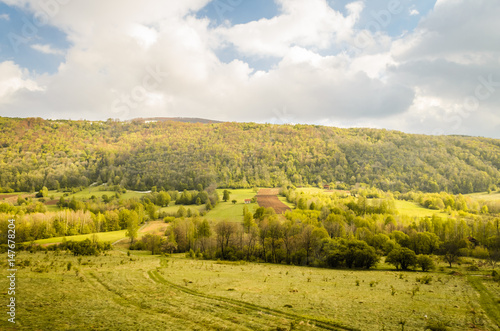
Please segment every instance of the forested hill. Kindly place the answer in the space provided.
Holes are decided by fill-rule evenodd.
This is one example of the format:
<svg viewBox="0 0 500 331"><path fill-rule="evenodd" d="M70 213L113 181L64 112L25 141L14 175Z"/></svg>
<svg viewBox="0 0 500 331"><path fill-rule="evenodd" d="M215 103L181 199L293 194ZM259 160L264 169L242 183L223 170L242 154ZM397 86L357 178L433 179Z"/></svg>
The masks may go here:
<svg viewBox="0 0 500 331"><path fill-rule="evenodd" d="M292 184L296 186L334 184L345 186L361 183L366 183L385 190L399 191L418 190L429 192L446 191L453 193L467 193L486 190L500 183L500 140L454 136L438 137L408 134L392 131L369 129L349 129L304 125L279 125L244 123L222 123L204 124L198 123L133 121L129 122L50 121L30 118L26 119L0 118L0 186L3 191L35 191L45 186L49 189L83 186L103 182L143 191L154 186L166 189L194 189L216 183L220 187L278 186Z"/></svg>

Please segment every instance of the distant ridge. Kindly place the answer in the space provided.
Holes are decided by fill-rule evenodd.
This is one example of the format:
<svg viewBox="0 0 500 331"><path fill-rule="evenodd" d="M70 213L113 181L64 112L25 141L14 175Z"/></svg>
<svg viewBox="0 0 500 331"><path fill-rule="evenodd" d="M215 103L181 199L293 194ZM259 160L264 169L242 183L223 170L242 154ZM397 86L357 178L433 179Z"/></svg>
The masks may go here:
<svg viewBox="0 0 500 331"><path fill-rule="evenodd" d="M173 117L172 117L154 117L150 118L137 118L132 121L151 122L161 122L172 121L176 122L193 123L211 124L212 123L224 123L221 121L212 120L208 119L196 118Z"/></svg>

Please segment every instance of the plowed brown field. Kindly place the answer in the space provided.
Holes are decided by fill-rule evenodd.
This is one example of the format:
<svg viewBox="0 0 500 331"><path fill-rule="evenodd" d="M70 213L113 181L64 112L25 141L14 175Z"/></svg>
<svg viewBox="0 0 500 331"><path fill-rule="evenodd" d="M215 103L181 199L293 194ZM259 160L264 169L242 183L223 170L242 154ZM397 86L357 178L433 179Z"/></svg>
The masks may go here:
<svg viewBox="0 0 500 331"><path fill-rule="evenodd" d="M257 202L260 207L266 207L264 208L272 207L277 214L281 214L291 209L278 199L279 189L260 189L256 197L257 198Z"/></svg>

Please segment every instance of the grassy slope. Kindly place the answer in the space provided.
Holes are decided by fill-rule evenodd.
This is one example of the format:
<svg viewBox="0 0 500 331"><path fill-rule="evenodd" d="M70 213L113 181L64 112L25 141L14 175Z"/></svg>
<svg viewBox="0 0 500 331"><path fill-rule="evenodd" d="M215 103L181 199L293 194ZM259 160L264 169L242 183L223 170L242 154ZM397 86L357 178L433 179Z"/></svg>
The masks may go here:
<svg viewBox="0 0 500 331"><path fill-rule="evenodd" d="M482 277L474 275L468 277L468 281L479 294L479 302L481 306L486 312L492 321L496 324L497 328L500 328L500 301L497 295L488 289L483 283Z"/></svg>
<svg viewBox="0 0 500 331"><path fill-rule="evenodd" d="M397 200L395 202L396 208L400 215L406 215L412 217L424 217L428 216L430 217L435 214L442 216L446 216L448 214L435 210L428 209L423 207L417 203L413 202ZM297 189L297 192L302 192L310 194L334 194L335 192L340 193L346 193L346 191L338 190L328 191L317 188L310 187L306 188L301 188Z"/></svg>
<svg viewBox="0 0 500 331"><path fill-rule="evenodd" d="M84 234L86 235L81 235L61 237L56 237L45 239L38 240L34 243L41 244L49 244L60 243L65 237L66 240L81 241L87 239L92 239L93 234ZM126 237L125 234L126 230L119 230L121 231L116 231L97 233L98 241L107 241L114 242L118 240Z"/></svg>
<svg viewBox="0 0 500 331"><path fill-rule="evenodd" d="M500 191L496 191L498 192L493 192L490 194L489 194L486 192L480 193L476 193L464 195L478 201L482 200L487 201L500 201Z"/></svg>
<svg viewBox="0 0 500 331"><path fill-rule="evenodd" d="M400 200L396 200L395 205L400 215L406 215L412 217L432 217L432 215L436 214L440 216L446 216L447 214L443 212L436 210L428 209L422 206L415 202L406 201Z"/></svg>
<svg viewBox="0 0 500 331"><path fill-rule="evenodd" d="M293 323L296 330L310 330L313 324L317 324L316 330L321 330L320 324L334 330L338 323L365 330L401 330L400 321L406 321L405 330L423 330L427 318L450 322L452 330L468 330L472 318L484 316L482 329L494 329L494 325L486 317L475 291L467 282L467 278L440 273L429 273L433 278L431 285L419 285L419 290L412 299L411 291L417 286L415 279L423 274L409 271L399 278L400 272L384 269L367 271L333 270L279 265L222 263L186 259L180 254L164 259L142 253L127 257L123 252L113 251L106 256L83 257L79 263L78 258L67 254L21 252L17 257L18 266L24 261L29 261L29 267L18 267L17 292L17 328L22 329L91 329L150 330L154 329L175 330L275 330L279 327L289 329ZM7 288L5 261L0 261L0 288ZM0 291L0 301L7 302L7 291ZM8 325L5 318L0 320L0 329L7 329ZM396 294L391 296L391 285L395 288ZM72 263L71 271L67 269L68 262ZM311 318L325 322L310 322Z"/></svg>
<svg viewBox="0 0 500 331"><path fill-rule="evenodd" d="M165 230L168 225L162 221L153 221L141 226L138 232L138 238L140 238L144 235L148 233L160 234L164 234ZM57 237L38 240L34 242L40 244L53 244L62 242L63 238L67 240L80 241L87 239L92 239L94 234L87 234L83 235L69 236L61 237ZM121 231L116 231L96 233L99 241L108 241L112 243L122 239L127 238L126 233L127 230L119 230Z"/></svg>
<svg viewBox="0 0 500 331"><path fill-rule="evenodd" d="M242 189L234 190L230 189L230 198L228 202L221 201L214 209L207 213L206 218L213 221L217 222L225 220L233 222L241 222L243 219L243 209L245 205L244 200L246 199L250 199L257 194L251 189ZM250 211L252 211L259 206L256 204L250 204L246 205ZM219 195L222 199L222 194L223 190L218 190ZM231 203L232 199L237 200L236 204Z"/></svg>

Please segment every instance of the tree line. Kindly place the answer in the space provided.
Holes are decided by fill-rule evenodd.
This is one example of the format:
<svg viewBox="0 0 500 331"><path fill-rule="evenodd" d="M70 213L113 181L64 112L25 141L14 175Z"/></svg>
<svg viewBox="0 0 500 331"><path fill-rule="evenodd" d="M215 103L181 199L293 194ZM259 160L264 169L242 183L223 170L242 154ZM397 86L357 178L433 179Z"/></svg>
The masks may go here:
<svg viewBox="0 0 500 331"><path fill-rule="evenodd" d="M163 219L177 216L182 217L201 216L197 209L183 208L184 204L190 205L192 202L206 205L202 215L219 203L219 197L214 185L209 187L202 191L167 192L154 190L150 193L144 195L140 198L124 199L117 193L111 197L104 193L100 198L94 195L88 199L81 199L61 197L58 204L61 210L48 212L46 207L43 203L29 199L19 198L16 205L4 202L0 203L0 244L7 243L7 235L6 231L9 219L16 219L16 241L21 242L27 242L54 237L105 232L123 230L136 227L149 220ZM161 208L169 205L173 198L176 204L180 204L180 208L174 213L160 212ZM191 197L191 201L186 201L184 197Z"/></svg>
<svg viewBox="0 0 500 331"><path fill-rule="evenodd" d="M376 265L383 255L387 262L402 270L418 267L425 271L433 267L433 255L439 255L451 265L461 256L472 256L486 260L494 266L500 259L500 217L493 215L474 215L443 218L437 215L421 218L398 215L396 210L390 208L381 208L383 201L368 201L354 197L343 197L335 195L312 195L283 190L289 199L305 207L286 212L283 216L276 215L272 209L260 207L253 211L245 207L242 215L237 219L213 224L201 217L180 217L169 220L170 226L164 236L149 236L130 248L135 249L151 249L153 241L157 252L187 252L189 256L208 259L243 260L338 268L370 268ZM367 204L373 208L365 208ZM390 206L390 200L385 204Z"/></svg>

